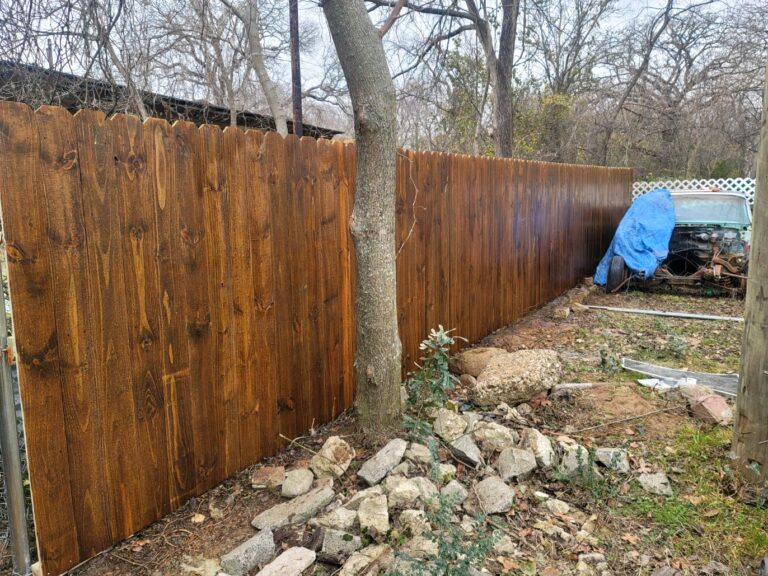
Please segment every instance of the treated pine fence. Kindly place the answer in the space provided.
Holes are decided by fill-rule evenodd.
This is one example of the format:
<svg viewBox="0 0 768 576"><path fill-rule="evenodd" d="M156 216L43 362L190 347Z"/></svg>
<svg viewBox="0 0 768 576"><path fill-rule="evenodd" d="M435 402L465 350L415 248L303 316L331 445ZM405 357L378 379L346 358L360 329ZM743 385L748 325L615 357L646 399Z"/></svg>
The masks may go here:
<svg viewBox="0 0 768 576"><path fill-rule="evenodd" d="M44 574L58 574L115 543L279 447L278 433L291 437L332 418L353 403L353 246L347 228L355 190L355 150L352 144L193 125L119 115L107 120L100 112L83 111L73 116L61 108L45 107L35 112L20 103L0 103L0 189L38 548ZM591 274L628 202L632 178L629 170L402 151L397 161L398 301L405 368L411 367L427 329L441 323L473 341L527 313Z"/></svg>

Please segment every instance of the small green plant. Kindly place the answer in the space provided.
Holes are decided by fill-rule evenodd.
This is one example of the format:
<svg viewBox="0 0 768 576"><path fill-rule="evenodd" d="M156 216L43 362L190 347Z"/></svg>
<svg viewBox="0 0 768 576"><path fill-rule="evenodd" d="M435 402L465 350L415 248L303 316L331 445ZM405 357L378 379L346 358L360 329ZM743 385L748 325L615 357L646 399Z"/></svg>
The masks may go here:
<svg viewBox="0 0 768 576"><path fill-rule="evenodd" d="M667 343L666 350L671 357L678 358L684 357L688 350L689 346L688 342L685 338L675 335L671 335Z"/></svg>
<svg viewBox="0 0 768 576"><path fill-rule="evenodd" d="M617 492L617 488L610 482L606 476L598 472L597 467L596 453L594 448L583 449L580 445L576 451L576 457L577 463L576 470L566 473L560 465L556 467L554 473L555 478L560 481L565 483L576 484L589 491L595 500L600 500L610 496L614 496ZM615 454L612 460L612 467L618 463L618 459Z"/></svg>
<svg viewBox="0 0 768 576"><path fill-rule="evenodd" d="M606 347L602 346L599 348L600 360L600 369L604 372L610 374L616 374L621 368L620 364L617 360L614 354L612 354Z"/></svg>
<svg viewBox="0 0 768 576"><path fill-rule="evenodd" d="M433 480L438 481L441 476L437 451L438 446L430 422L426 419L430 411L443 406L447 399L446 391L452 389L458 380L450 371L449 367L451 359L450 350L457 340L464 340L463 338L450 335L451 330L445 330L441 324L437 329L431 329L429 336L418 346L424 353L417 365L417 369L409 374L405 384L407 395L408 412L404 415L403 426L412 438L425 444L430 450L432 465L431 475Z"/></svg>
<svg viewBox="0 0 768 576"><path fill-rule="evenodd" d="M405 571L408 575L441 576L469 576L471 568L480 566L502 534L499 530L487 528L487 519L482 515L478 515L474 518L478 531L469 539L463 529L450 521L454 515L454 506L457 502L451 497L439 495L429 501L426 507L426 519L435 530L423 534L424 538L435 542L437 553L423 555L417 559L402 551L398 552L397 556L405 565ZM405 576L396 568L389 572L389 576Z"/></svg>
<svg viewBox="0 0 768 576"><path fill-rule="evenodd" d="M423 340L419 347L424 354L421 358L416 370L410 373L406 381L406 388L408 395L408 403L417 414L421 414L424 409L442 406L447 399L446 391L452 389L458 380L449 370L449 365L451 358L449 351L459 338L450 335L451 330L445 330L441 324L437 330L432 329L427 339Z"/></svg>
<svg viewBox="0 0 768 576"><path fill-rule="evenodd" d="M498 539L500 532L489 529L487 520L481 515L476 518L478 530L471 540L461 528L452 522L456 502L451 496L438 495L426 503L426 518L434 530L422 535L436 544L437 554L421 554L419 559L412 558L407 552L397 551L397 557L402 563L402 568L408 575L469 576L471 567L480 565ZM433 481L441 482L445 479L441 475L437 441L432 432L432 427L427 419L431 411L444 406L448 398L446 392L453 388L458 379L450 372L450 349L460 337L451 336L450 331L438 325L420 345L423 355L415 371L409 374L406 383L408 411L404 419L404 427L413 438L429 447ZM388 574L392 576L404 576L397 565ZM402 545L402 533L392 545Z"/></svg>

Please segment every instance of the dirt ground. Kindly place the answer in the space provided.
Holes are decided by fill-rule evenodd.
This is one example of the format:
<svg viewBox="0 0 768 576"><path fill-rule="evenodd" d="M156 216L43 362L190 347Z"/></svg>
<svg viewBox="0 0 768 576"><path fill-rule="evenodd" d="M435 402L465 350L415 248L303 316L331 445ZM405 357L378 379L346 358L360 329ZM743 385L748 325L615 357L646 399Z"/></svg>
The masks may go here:
<svg viewBox="0 0 768 576"><path fill-rule="evenodd" d="M567 573L582 549L578 543L564 547L545 545L531 533L532 514L526 498L534 490L544 490L578 507L587 516L596 515L595 536L613 574L651 574L658 566L671 565L685 574L755 574L760 560L768 554L768 513L763 498L747 497L728 466L730 430L703 426L687 414L683 404L671 394L665 396L636 385L637 375L624 372L618 363L621 356L699 371L726 372L737 370L742 324L728 322L698 321L590 311L555 320L552 312L563 304L562 299L489 336L483 343L512 350L544 347L558 350L565 364L565 382L589 382L592 388L560 392L533 403L532 424L548 435L567 434L586 446L627 446L634 473L664 469L670 477L676 495L668 498L648 495L630 477L614 478L585 487L538 474L516 489L519 499L513 514L508 514L509 531L521 551L514 559L503 559L497 573L547 576ZM251 488L249 479L254 466L71 572L78 576L175 575L194 574L216 576L215 559L254 533L249 523L256 514L281 500L277 494ZM637 292L610 295L594 292L586 302L590 304L686 311L734 316L743 316L743 302L738 300L652 294ZM354 430L354 422L348 414L260 465L281 463L291 467L306 461L329 435L341 435L357 449L357 463L363 463L376 447L366 447ZM310 541L312 534L287 530L275 534L284 547ZM347 475L341 482L355 484L354 475ZM332 574L315 567L311 574Z"/></svg>

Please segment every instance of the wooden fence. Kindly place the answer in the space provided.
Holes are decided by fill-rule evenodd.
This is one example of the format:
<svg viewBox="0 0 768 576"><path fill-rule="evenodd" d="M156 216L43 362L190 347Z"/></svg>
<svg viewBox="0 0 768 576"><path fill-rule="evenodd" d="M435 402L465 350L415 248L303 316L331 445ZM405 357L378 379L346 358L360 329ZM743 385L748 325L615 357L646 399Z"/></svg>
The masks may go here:
<svg viewBox="0 0 768 576"><path fill-rule="evenodd" d="M353 402L352 360L354 356L352 246L347 227L354 191L354 145L195 125L117 116L106 121L100 113L83 111L74 116L59 108L47 107L34 112L22 104L0 102L0 188L38 547L44 573L57 574L115 543L279 447L277 432L291 437L336 416ZM473 341L546 302L592 272L630 198L631 171L407 151L398 154L398 298L405 367L410 367L426 332L440 323Z"/></svg>

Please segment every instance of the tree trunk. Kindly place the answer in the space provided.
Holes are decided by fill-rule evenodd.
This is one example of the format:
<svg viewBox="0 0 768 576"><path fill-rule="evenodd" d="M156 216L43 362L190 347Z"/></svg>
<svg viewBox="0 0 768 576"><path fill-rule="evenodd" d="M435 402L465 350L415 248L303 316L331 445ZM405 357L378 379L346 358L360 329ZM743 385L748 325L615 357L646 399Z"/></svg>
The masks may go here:
<svg viewBox="0 0 768 576"><path fill-rule="evenodd" d="M300 51L298 0L289 0L289 18L291 71L292 99L293 133L300 137L303 135L302 89L301 84Z"/></svg>
<svg viewBox="0 0 768 576"><path fill-rule="evenodd" d="M282 135L288 135L286 115L281 106L277 88L269 76L264 60L261 35L259 25L259 14L256 0L253 0L248 9L247 19L242 17L247 28L249 52L249 62L256 74L276 125L276 131Z"/></svg>
<svg viewBox="0 0 768 576"><path fill-rule="evenodd" d="M737 468L745 478L757 482L768 480L768 353L768 253L768 70L764 89L762 121L757 161L756 189L749 271L746 298L745 327L742 346L739 387L736 408L733 447L737 460Z"/></svg>
<svg viewBox="0 0 768 576"><path fill-rule="evenodd" d="M396 104L394 87L378 33L370 20L362 0L325 0L323 8L348 86L353 107L357 153L356 166L356 192L350 228L354 240L357 272L356 299L356 345L355 373L357 384L356 406L359 425L370 439L385 433L400 425L401 407L399 390L401 371L401 346L398 333L396 298L395 207L396 132Z"/></svg>
<svg viewBox="0 0 768 576"><path fill-rule="evenodd" d="M494 134L495 155L499 157L511 157L513 152L513 127L514 118L512 76L514 61L514 53L520 4L520 0L512 0L502 3L502 22L498 45L498 54L495 49L491 27L482 17L475 0L467 0L468 11L474 16L476 33L484 52L489 73L489 80L493 90Z"/></svg>
<svg viewBox="0 0 768 576"><path fill-rule="evenodd" d="M513 131L514 127L513 100L513 90L511 84L511 80L505 80L500 77L494 90L494 108L495 126L494 134L495 154L499 157L511 157L513 154Z"/></svg>

